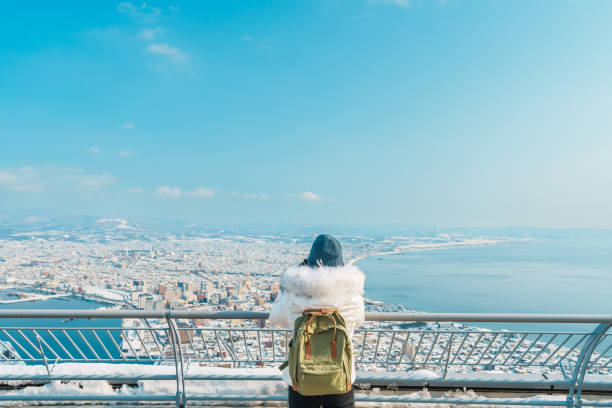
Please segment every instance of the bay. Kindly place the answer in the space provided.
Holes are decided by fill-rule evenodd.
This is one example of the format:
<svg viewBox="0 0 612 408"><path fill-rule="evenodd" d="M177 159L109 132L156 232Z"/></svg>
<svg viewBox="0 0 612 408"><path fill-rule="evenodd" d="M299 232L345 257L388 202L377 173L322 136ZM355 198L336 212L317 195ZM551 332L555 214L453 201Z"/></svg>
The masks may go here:
<svg viewBox="0 0 612 408"><path fill-rule="evenodd" d="M365 296L369 298L391 304L400 304L411 310L447 313L551 313L612 314L612 234L603 233L592 236L567 236L539 239L524 243L503 244L491 246L410 252L365 258L357 263L366 274ZM484 327L526 330L552 328L556 330L576 329L578 325L514 324L479 324ZM581 325L585 329L591 329L594 325Z"/></svg>

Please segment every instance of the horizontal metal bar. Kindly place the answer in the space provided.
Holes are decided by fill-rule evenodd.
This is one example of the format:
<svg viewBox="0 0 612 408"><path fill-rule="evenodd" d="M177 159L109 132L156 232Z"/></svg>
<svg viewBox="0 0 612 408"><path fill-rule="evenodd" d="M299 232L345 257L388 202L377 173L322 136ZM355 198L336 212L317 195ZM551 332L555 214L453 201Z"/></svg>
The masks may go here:
<svg viewBox="0 0 612 408"><path fill-rule="evenodd" d="M500 405L554 406L566 406L566 400L534 400L515 398L422 398L409 395L369 395L357 394L354 400L362 402L392 402L415 403L425 403L430 404L434 403L459 404ZM0 395L0 401L122 401L128 402L147 401L172 401L176 400L176 395L89 395L85 394L77 395L56 395ZM187 394L185 400L192 401L287 401L287 394L265 395L233 395L211 394L202 395L194 394ZM596 406L611 406L603 402L583 402L583 405Z"/></svg>
<svg viewBox="0 0 612 408"><path fill-rule="evenodd" d="M31 331L35 330L44 331L53 331L57 332L63 330L70 332L75 332L79 330L94 330L98 332L109 330L117 331L122 330L124 331L155 332L161 333L168 329L165 327L110 327L103 326L99 327L87 326L62 327L42 326L30 327L16 326L1 326L0 331L5 330L14 330ZM562 332L533 330L535 331L526 331L494 330L486 329L486 334L498 334L511 335L516 334L521 335L525 334L532 335L586 335L591 334L591 331L568 331ZM429 329L413 329L409 330L403 329L398 330L394 329L363 329L359 328L354 331L360 334L365 332L374 334L381 333L388 333L392 331L398 334L407 334L431 333L435 331ZM237 331L251 333L283 332L292 333L292 329L273 328L263 329L255 327L223 330ZM212 327L191 326L178 329L180 331L190 331L213 332L222 328ZM445 328L439 331L445 334L459 334L482 333L477 328L458 330L448 330Z"/></svg>
<svg viewBox="0 0 612 408"><path fill-rule="evenodd" d="M411 395L364 395L359 393L355 395L355 401L362 402L391 402L414 403L421 403L434 404L438 403L451 404L464 404L469 405L473 404L486 405L516 405L539 406L567 406L567 400L533 400L518 398L427 398L415 397ZM188 394L185 398L189 401L287 401L287 394L275 395L233 395L211 394L202 395L192 394Z"/></svg>
<svg viewBox="0 0 612 408"><path fill-rule="evenodd" d="M393 382L397 384L429 384L435 386L442 386L449 383L456 387L460 383L469 387L499 387L503 385L509 389L542 386L548 387L553 386L557 387L570 386L570 379L538 380L532 379L510 380L503 378L480 379L476 378L444 379L440 377L432 378L428 376L403 378L390 371L384 375L380 372L373 375L366 372L359 372L356 377L355 384L372 383L376 384L380 383ZM0 374L0 380L4 381L29 380L43 381L66 380L106 380L120 382L130 382L140 380L176 380L176 374L147 374L135 375L99 374L80 374L76 373L68 374L42 374L30 375L29 374ZM278 374L223 374L219 373L209 374L186 373L184 376L185 380L226 381L283 381L282 376ZM601 387L612 385L612 381L608 384L597 381L595 382L585 382L586 386Z"/></svg>
<svg viewBox="0 0 612 408"><path fill-rule="evenodd" d="M163 319L167 318L182 319L215 319L264 320L268 318L268 312L230 311L211 312L205 311L168 310L161 311L155 310L124 310L120 309L106 310L52 310L14 309L0 311L0 318L137 318L156 318ZM503 314L481 313L396 313L368 312L365 320L376 321L429 321L458 322L508 322L531 323L612 323L612 314Z"/></svg>
<svg viewBox="0 0 612 408"><path fill-rule="evenodd" d="M529 323L605 323L612 322L612 315L608 314L591 314L587 315L571 314L506 314L500 313L496 314L484 313L413 313L371 312L366 314L366 320L377 321L432 321L455 322L506 322Z"/></svg>
<svg viewBox="0 0 612 408"><path fill-rule="evenodd" d="M0 374L0 381L42 381L71 380L78 381L101 380L105 380L117 382L123 382L127 383L134 382L141 380L176 380L176 374L153 374L131 375L103 374L53 374L50 376L46 374L29 375L25 374Z"/></svg>
<svg viewBox="0 0 612 408"><path fill-rule="evenodd" d="M71 319L86 318L90 319L105 318L123 318L130 319L151 318L164 319L168 318L175 319L210 319L225 320L234 319L245 320L252 319L259 320L268 318L268 313L263 312L229 311L212 312L200 311L170 310L130 310L124 309L90 310L72 310L68 309L42 310L13 309L13 310L0 310L0 318L67 318Z"/></svg>
<svg viewBox="0 0 612 408"><path fill-rule="evenodd" d="M117 331L122 330L124 331L157 332L161 333L168 329L165 327L113 327L102 326L98 327L88 326L61 327L45 326L26 327L20 326L1 326L0 331L5 330L14 330L31 331L35 330L44 331L59 331L64 330L68 332L74 332L78 330L94 330L99 332L109 330ZM539 330L527 331L494 330L486 329L486 334L499 334L510 335L514 334L551 335L586 335L591 334L591 331L543 331ZM355 333L388 333L392 331L398 334L404 334L433 333L431 329L360 329L355 329ZM225 331L240 331L244 330L248 333L256 333L283 332L292 333L293 329L271 328L264 329L256 327L250 327L243 329L222 329ZM190 331L213 332L222 328L213 327L192 326L178 329L180 331ZM445 328L439 331L448 334L460 334L481 333L476 328L457 330L449 330ZM612 337L612 335L606 335Z"/></svg>
<svg viewBox="0 0 612 408"><path fill-rule="evenodd" d="M137 365L142 364L153 365L153 363L161 361L172 361L172 357L155 356L151 359L143 358L136 360L134 356L129 359L112 359L106 358L98 360L94 359L61 359L65 363L106 363L110 364L120 362L124 364L130 364ZM213 363L232 363L241 364L272 363L283 363L287 358L283 356L277 356L276 360L270 358L264 359L250 360L245 358L239 359L216 358L206 359L206 362ZM381 364L394 367L400 365L412 365L411 361L405 360L400 362L391 360L388 362L384 361L370 361L354 361L357 365L362 366L370 364ZM495 366L514 367L546 367L551 365L531 364L519 364L514 363L505 365L496 362ZM449 366L471 367L487 365L491 363L469 363L461 362L459 363L449 363ZM39 358L35 359L13 359L9 361L25 361L29 363L33 363L44 364L44 359ZM413 364L421 365L423 361L418 361ZM4 375L0 374L0 379L5 379Z"/></svg>
<svg viewBox="0 0 612 408"><path fill-rule="evenodd" d="M150 401L176 401L176 395L149 395L145 394L139 395L90 395L86 394L76 395L63 395L59 394L47 395L21 395L17 394L11 395L0 394L0 401L84 401L123 401L127 402Z"/></svg>

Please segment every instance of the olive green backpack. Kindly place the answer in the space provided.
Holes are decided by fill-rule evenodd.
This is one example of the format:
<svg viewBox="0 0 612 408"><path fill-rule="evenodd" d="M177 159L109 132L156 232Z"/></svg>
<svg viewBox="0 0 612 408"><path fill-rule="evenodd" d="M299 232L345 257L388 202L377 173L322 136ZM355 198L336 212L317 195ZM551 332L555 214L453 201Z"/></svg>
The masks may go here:
<svg viewBox="0 0 612 408"><path fill-rule="evenodd" d="M295 320L293 338L289 346L289 360L280 367L282 369L288 365L290 374L293 384L293 390L305 396L343 394L351 390L352 360L352 347L345 321L336 309L305 310L301 316Z"/></svg>

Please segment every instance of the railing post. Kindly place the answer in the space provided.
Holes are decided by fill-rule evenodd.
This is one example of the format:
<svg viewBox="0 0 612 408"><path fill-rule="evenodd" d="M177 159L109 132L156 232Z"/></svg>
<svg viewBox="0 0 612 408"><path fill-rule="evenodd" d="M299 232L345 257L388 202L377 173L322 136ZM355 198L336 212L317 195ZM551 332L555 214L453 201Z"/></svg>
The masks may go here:
<svg viewBox="0 0 612 408"><path fill-rule="evenodd" d="M51 376L51 372L43 349L42 343L41 343L39 334L35 331L34 330L35 336L35 337L37 341L41 355L43 359L49 377Z"/></svg>
<svg viewBox="0 0 612 408"><path fill-rule="evenodd" d="M595 339L593 340L592 345L587 355L585 356L579 376L577 386L576 400L575 407L580 408L582 405L582 391L584 379L589 363L591 359L592 355L606 333L612 325L612 324L600 324L598 327L599 331Z"/></svg>
<svg viewBox="0 0 612 408"><path fill-rule="evenodd" d="M580 408L582 404L581 396L584 378L590 359L595 349L607 331L612 325L609 323L600 323L590 335L588 341L581 351L577 360L574 368L567 398L568 408ZM576 391L576 395L574 398L574 391Z"/></svg>
<svg viewBox="0 0 612 408"><path fill-rule="evenodd" d="M184 377L184 370L182 352L180 340L176 326L171 318L169 310L165 316L169 330L169 337L174 356L176 373L177 390L176 395L176 404L177 408L184 408L186 405L186 401Z"/></svg>
<svg viewBox="0 0 612 408"><path fill-rule="evenodd" d="M454 333L451 333L448 343L447 357L445 363L443 375L443 379L445 380L447 375L449 362L451 357L451 353L454 335Z"/></svg>

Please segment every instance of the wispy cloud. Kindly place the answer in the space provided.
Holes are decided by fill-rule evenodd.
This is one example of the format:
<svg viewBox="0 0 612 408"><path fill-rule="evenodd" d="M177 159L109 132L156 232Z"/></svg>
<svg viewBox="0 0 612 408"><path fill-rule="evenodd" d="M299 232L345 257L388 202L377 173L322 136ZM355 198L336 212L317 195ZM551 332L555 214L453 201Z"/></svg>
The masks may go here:
<svg viewBox="0 0 612 408"><path fill-rule="evenodd" d="M198 198L207 198L211 197L215 195L215 191L209 188L201 186L192 191L187 193L188 196Z"/></svg>
<svg viewBox="0 0 612 408"><path fill-rule="evenodd" d="M0 168L0 189L22 192L46 192L69 191L92 191L99 190L112 184L117 180L108 173L98 174L84 172L82 169L78 169L65 167L41 166L23 166L25 167L7 168Z"/></svg>
<svg viewBox="0 0 612 408"><path fill-rule="evenodd" d="M135 125L131 122L127 122L123 124L122 123L122 127L126 129L135 129Z"/></svg>
<svg viewBox="0 0 612 408"><path fill-rule="evenodd" d="M244 193L233 192L226 194L227 197L231 197L233 198L237 197L240 198L255 199L259 199L264 200L269 199L269 195L267 194L255 193Z"/></svg>
<svg viewBox="0 0 612 408"><path fill-rule="evenodd" d="M119 152L119 158L123 159L125 158L132 157L134 155L133 152L128 151L124 150L123 150Z"/></svg>
<svg viewBox="0 0 612 408"><path fill-rule="evenodd" d="M244 193L243 192L242 197L252 199L258 199L265 200L269 198L270 197L266 194L248 193Z"/></svg>
<svg viewBox="0 0 612 408"><path fill-rule="evenodd" d="M180 187L163 186L159 186L156 190L156 194L161 197L167 198L176 199L184 197L195 198L209 198L215 196L215 191L207 187L200 186L195 189L191 191L183 191Z"/></svg>
<svg viewBox="0 0 612 408"><path fill-rule="evenodd" d="M163 30L160 28L149 28L141 30L138 34L138 38L148 41L150 41L154 40L157 35L161 34Z"/></svg>
<svg viewBox="0 0 612 408"><path fill-rule="evenodd" d="M117 7L118 12L125 15L137 23L148 24L149 26L140 30L137 34L135 38L149 42L149 45L145 48L145 52L154 55L158 59L158 63L154 65L157 68L173 68L178 70L182 70L188 67L190 58L188 54L176 47L160 41L160 37L166 29L150 26L158 20L162 13L162 9L157 7L153 7L144 2L139 6L131 2L122 2ZM180 11L178 6L169 5L168 10L172 13L177 13ZM123 126L131 129L134 126L130 123L131 127ZM157 41L154 43L150 42Z"/></svg>
<svg viewBox="0 0 612 408"><path fill-rule="evenodd" d="M321 201L322 197L319 195L313 192L309 191L305 191L294 195L298 198L307 201L315 202L316 201Z"/></svg>
<svg viewBox="0 0 612 408"><path fill-rule="evenodd" d="M180 198L183 194L181 189L176 187L164 186L159 186L156 190L156 194L161 197L168 198L176 199Z"/></svg>
<svg viewBox="0 0 612 408"><path fill-rule="evenodd" d="M124 14L133 20L139 23L150 23L155 22L162 13L162 9L154 7L149 6L143 2L141 6L136 6L130 2L123 2L118 5L117 9L119 13Z"/></svg>
<svg viewBox="0 0 612 408"><path fill-rule="evenodd" d="M170 46L165 43L156 43L148 46L147 49L148 52L154 54L163 60L160 66L165 66L169 65L178 68L183 68L187 66L189 59L188 55L179 49L175 47Z"/></svg>
<svg viewBox="0 0 612 408"><path fill-rule="evenodd" d="M88 152L95 154L99 154L100 152L100 150L98 146L93 146L88 149Z"/></svg>

